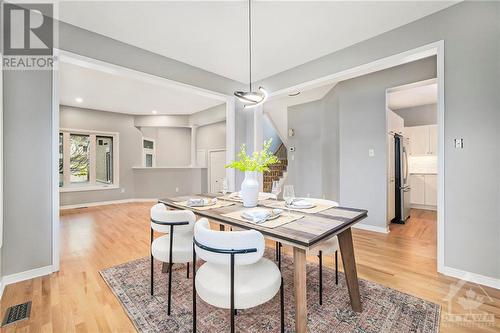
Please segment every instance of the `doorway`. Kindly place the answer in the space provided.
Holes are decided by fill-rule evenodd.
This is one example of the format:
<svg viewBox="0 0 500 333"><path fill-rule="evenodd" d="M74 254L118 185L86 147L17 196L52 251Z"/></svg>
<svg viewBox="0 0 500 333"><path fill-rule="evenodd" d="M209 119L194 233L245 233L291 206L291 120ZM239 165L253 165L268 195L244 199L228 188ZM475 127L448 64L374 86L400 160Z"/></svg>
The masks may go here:
<svg viewBox="0 0 500 333"><path fill-rule="evenodd" d="M437 79L431 79L388 89L386 94L387 104L388 179L387 220L391 231L403 236L429 241L435 248L437 243L438 177L438 111L438 84Z"/></svg>
<svg viewBox="0 0 500 333"><path fill-rule="evenodd" d="M226 171L225 167L226 163L226 149L221 149L219 150L210 150L208 153L208 173L209 193L218 193L222 191L223 180L226 176Z"/></svg>

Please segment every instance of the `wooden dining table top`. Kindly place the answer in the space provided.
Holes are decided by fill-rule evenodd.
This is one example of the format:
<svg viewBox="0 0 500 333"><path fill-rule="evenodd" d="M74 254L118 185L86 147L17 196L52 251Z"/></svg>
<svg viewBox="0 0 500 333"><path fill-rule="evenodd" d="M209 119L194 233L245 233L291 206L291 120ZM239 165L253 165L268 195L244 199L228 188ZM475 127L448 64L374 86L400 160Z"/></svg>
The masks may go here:
<svg viewBox="0 0 500 333"><path fill-rule="evenodd" d="M158 200L169 207L179 209L188 209L200 216L225 224L245 229L254 229L259 231L267 237L287 243L297 247L307 249L322 241L340 233L367 217L367 210L354 208L340 207L335 207L327 209L317 213L311 214L296 211L293 213L303 215L303 217L292 222L273 228L264 226L250 222L246 222L222 215L241 210L245 208L241 202L234 202L233 205L204 210L199 210L194 207L188 207L178 204L192 198L212 198L216 197L220 200L221 195L213 194L198 194L194 195L171 197ZM273 199L263 200L258 202L258 207L265 207L277 201Z"/></svg>

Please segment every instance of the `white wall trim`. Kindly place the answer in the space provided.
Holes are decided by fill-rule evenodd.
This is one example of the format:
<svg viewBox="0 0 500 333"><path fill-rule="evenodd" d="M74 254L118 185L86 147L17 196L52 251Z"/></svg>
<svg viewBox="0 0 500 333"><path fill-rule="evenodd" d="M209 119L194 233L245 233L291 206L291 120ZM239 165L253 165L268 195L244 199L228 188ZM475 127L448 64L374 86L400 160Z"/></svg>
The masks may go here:
<svg viewBox="0 0 500 333"><path fill-rule="evenodd" d="M438 124L438 175L437 232L437 271L444 274L444 265L445 251L444 243L445 239L444 235L445 231L445 195L444 191L445 187L445 155L444 151L445 143L445 137L444 114L445 110L444 95L444 40L441 40L428 44L396 54L338 72L292 86L270 93L269 100L282 96L294 91L310 89L356 77L422 59L436 54L437 60L438 104L437 102Z"/></svg>
<svg viewBox="0 0 500 333"><path fill-rule="evenodd" d="M118 204L129 203L150 202L156 202L159 200L156 198L133 198L131 199L126 199L107 201L102 201L85 203L70 205L66 205L60 206L60 210L76 209L81 208L92 207L109 205Z"/></svg>
<svg viewBox="0 0 500 333"><path fill-rule="evenodd" d="M5 286L15 283L35 278L42 276L48 275L56 271L52 265L48 265L50 266L46 266L38 268L17 273L9 275L4 276L2 280L2 285Z"/></svg>
<svg viewBox="0 0 500 333"><path fill-rule="evenodd" d="M219 100L226 103L226 145L227 149L226 160L231 162L235 157L235 97L174 81L166 78L145 73L125 67L98 60L67 51L54 48L54 54L55 58L53 74L52 87L53 94L52 99L52 124L53 138L52 153L53 163L52 196L53 200L52 205L52 262L56 271L59 270L60 251L59 236L59 211L60 207L59 192L58 154L59 134L59 74L58 76L59 61L65 62L88 68L102 71L124 77L128 77L172 88L178 89L199 95ZM229 190L234 192L235 186L235 171L227 168L226 173L229 183ZM55 6L57 16L58 14L58 6Z"/></svg>
<svg viewBox="0 0 500 333"><path fill-rule="evenodd" d="M474 283L493 288L500 290L500 279L490 277L474 273L469 272L454 268L445 266L443 268L442 274L456 278L462 280Z"/></svg>
<svg viewBox="0 0 500 333"><path fill-rule="evenodd" d="M361 223L357 223L352 226L353 228L380 233L387 234L389 233L389 228L387 227L383 227L370 225Z"/></svg>
<svg viewBox="0 0 500 333"><path fill-rule="evenodd" d="M5 284L3 282L1 278L0 280L0 301L2 298L5 287Z"/></svg>

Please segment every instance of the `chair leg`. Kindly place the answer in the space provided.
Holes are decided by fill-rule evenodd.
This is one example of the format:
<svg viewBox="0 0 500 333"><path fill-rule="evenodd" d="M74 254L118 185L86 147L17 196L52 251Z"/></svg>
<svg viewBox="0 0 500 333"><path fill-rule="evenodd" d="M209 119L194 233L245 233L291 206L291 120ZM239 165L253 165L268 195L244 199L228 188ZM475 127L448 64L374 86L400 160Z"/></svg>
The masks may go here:
<svg viewBox="0 0 500 333"><path fill-rule="evenodd" d="M230 275L231 273L230 280L231 278L230 285L230 312L231 318L230 322L231 328L231 333L235 333L234 317L235 313L234 296L234 255L232 252L231 256L231 260Z"/></svg>
<svg viewBox="0 0 500 333"><path fill-rule="evenodd" d="M172 275L172 262L173 256L172 252L173 246L173 225L171 225L170 228L170 235L169 256L169 265L168 263L169 270L168 291L168 306L167 313L169 317L171 313L171 295Z"/></svg>
<svg viewBox="0 0 500 333"><path fill-rule="evenodd" d="M279 241L278 243L278 267L281 272L281 256L282 258L281 254L282 250L281 251L282 245Z"/></svg>
<svg viewBox="0 0 500 333"><path fill-rule="evenodd" d="M151 233L150 240L151 238L150 247L151 256L150 269L150 280L151 278L150 285L150 293L152 297L154 293L154 260L152 252L153 231L152 227L150 235Z"/></svg>
<svg viewBox="0 0 500 333"><path fill-rule="evenodd" d="M335 284L338 285L338 251L335 251Z"/></svg>
<svg viewBox="0 0 500 333"><path fill-rule="evenodd" d="M323 286L322 267L322 251L319 251L318 257L319 259L319 304L322 305L323 295Z"/></svg>
<svg viewBox="0 0 500 333"><path fill-rule="evenodd" d="M190 272L189 262L187 262L186 265L187 275L187 279L189 279L189 270Z"/></svg>
<svg viewBox="0 0 500 333"><path fill-rule="evenodd" d="M193 302L193 333L196 333L196 288L195 284L196 270L196 258L195 245L193 241L193 296L192 294Z"/></svg>
<svg viewBox="0 0 500 333"><path fill-rule="evenodd" d="M280 315L281 329L281 333L284 333L284 328L285 330L284 323L284 288L283 277L281 278L280 295Z"/></svg>
<svg viewBox="0 0 500 333"><path fill-rule="evenodd" d="M275 260L277 263L278 259L279 243L280 242L275 242Z"/></svg>

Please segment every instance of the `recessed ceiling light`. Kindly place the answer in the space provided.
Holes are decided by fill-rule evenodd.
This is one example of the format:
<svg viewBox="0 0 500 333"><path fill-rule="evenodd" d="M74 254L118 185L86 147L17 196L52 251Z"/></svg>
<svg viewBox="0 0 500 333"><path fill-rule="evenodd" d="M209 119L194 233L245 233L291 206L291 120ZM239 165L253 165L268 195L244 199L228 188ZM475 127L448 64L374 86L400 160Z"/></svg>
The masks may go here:
<svg viewBox="0 0 500 333"><path fill-rule="evenodd" d="M83 101L84 100L80 97L76 97L75 100L77 103L82 103Z"/></svg>
<svg viewBox="0 0 500 333"><path fill-rule="evenodd" d="M294 91L296 92L292 92L288 94L288 96L293 97L297 96L302 92L298 91Z"/></svg>
<svg viewBox="0 0 500 333"><path fill-rule="evenodd" d="M152 110L152 114L156 114L159 112L156 110Z"/></svg>

